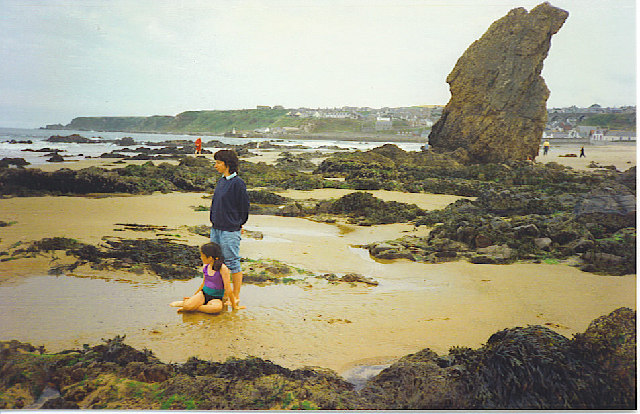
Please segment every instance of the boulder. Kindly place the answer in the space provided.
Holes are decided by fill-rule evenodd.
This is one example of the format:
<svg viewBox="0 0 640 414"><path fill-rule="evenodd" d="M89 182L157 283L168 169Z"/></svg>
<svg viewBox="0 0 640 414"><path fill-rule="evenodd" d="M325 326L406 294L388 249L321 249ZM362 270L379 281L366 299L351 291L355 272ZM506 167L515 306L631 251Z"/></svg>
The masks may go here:
<svg viewBox="0 0 640 414"><path fill-rule="evenodd" d="M534 243L538 249L543 250L547 250L550 248L552 241L551 239L547 237L542 237L544 238L538 238L534 239Z"/></svg>
<svg viewBox="0 0 640 414"><path fill-rule="evenodd" d="M289 217L298 217L304 215L303 211L300 205L296 203L292 203L281 207L277 212L276 215L280 216Z"/></svg>
<svg viewBox="0 0 640 414"><path fill-rule="evenodd" d="M492 258L500 260L507 260L511 259L514 255L514 250L509 247L505 244L501 245L495 245L489 246L485 248L478 248L477 252L481 254L486 255Z"/></svg>
<svg viewBox="0 0 640 414"><path fill-rule="evenodd" d="M471 161L480 163L501 162L512 159L523 160L537 156L544 127L547 119L546 104L550 92L540 74L550 47L551 37L560 29L569 13L544 2L528 12L523 8L512 9L507 15L493 23L482 37L471 45L459 59L446 81L450 86L451 98L438 121L433 127L429 137L429 143L435 151L454 151L460 148L465 149Z"/></svg>
<svg viewBox="0 0 640 414"><path fill-rule="evenodd" d="M586 197L577 203L574 209L574 213L578 221L585 223L597 223L610 231L614 231L626 227L635 226L636 216L636 197L626 186L619 184L613 184L611 185L599 187L590 192Z"/></svg>

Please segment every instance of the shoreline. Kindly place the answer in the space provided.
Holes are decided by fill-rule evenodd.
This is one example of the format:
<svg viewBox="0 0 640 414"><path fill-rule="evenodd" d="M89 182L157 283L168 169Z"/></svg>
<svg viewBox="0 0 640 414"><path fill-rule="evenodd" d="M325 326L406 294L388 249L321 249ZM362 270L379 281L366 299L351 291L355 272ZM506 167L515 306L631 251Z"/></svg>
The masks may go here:
<svg viewBox="0 0 640 414"><path fill-rule="evenodd" d="M422 137L391 134L376 134L372 135L365 133L337 133L299 134L276 135L253 133L240 137L226 136L225 134L205 132L197 133L197 132L161 131L123 131L101 130L54 129L49 129L41 127L36 129L46 131L67 131L97 133L103 132L116 133L154 134L198 136L236 138L250 139L255 138L279 140L318 140L341 141L401 142L425 142L426 139Z"/></svg>

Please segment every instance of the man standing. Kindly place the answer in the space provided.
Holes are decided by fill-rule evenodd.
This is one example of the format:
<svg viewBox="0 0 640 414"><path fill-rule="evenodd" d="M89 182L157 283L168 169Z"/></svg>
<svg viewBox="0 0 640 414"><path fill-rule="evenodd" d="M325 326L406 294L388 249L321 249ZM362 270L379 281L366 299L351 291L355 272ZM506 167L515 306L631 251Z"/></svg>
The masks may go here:
<svg viewBox="0 0 640 414"><path fill-rule="evenodd" d="M547 155L548 152L550 147L550 144L548 140L545 140L544 144L543 142L543 155Z"/></svg>
<svg viewBox="0 0 640 414"><path fill-rule="evenodd" d="M234 150L219 150L214 154L215 168L222 176L217 183L215 189L210 210L210 218L212 225L210 240L220 245L226 266L230 269L234 295L238 302L243 275L241 269L239 248L241 239L241 229L248 219L249 201L245 182L237 175L239 160Z"/></svg>

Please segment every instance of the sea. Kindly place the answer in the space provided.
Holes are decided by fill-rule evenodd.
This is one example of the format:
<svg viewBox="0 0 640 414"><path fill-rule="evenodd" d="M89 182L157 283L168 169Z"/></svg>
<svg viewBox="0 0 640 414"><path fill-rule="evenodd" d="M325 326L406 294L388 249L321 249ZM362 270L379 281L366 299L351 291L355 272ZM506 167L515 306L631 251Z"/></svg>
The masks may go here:
<svg viewBox="0 0 640 414"><path fill-rule="evenodd" d="M68 161L99 157L102 153L109 153L114 150L120 150L124 148L111 142L105 142L81 144L75 143L59 143L45 141L53 135L67 136L73 134L78 134L86 138L98 140L115 140L127 137L132 137L136 145L128 147L134 148L143 147L153 147L148 144L172 140L186 140L193 141L198 137L194 135L118 132L108 132L32 129L10 128L0 128L0 159L7 158L22 158L33 166L44 165L50 157L46 152L33 152L45 148L61 150L60 154ZM307 147L309 151L315 151L324 147L338 147L347 150L360 150L365 151L382 145L388 142L327 140L305 139L255 138L243 138L202 135L203 142L217 140L226 144L241 145L249 142L270 141L285 146L300 146ZM400 142L388 141L406 151L419 151L423 144L414 142ZM121 152L126 155L136 155L136 153ZM32 143L23 143L28 141Z"/></svg>

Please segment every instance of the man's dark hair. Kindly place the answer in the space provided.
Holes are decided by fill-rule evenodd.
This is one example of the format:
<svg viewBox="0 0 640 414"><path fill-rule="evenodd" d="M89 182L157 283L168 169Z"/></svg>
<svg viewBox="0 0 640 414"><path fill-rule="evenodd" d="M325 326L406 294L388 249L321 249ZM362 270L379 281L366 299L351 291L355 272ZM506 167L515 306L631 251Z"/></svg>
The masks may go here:
<svg viewBox="0 0 640 414"><path fill-rule="evenodd" d="M224 162L229 168L229 173L238 173L238 168L239 160L237 154L232 150L218 150L214 155L214 159Z"/></svg>

